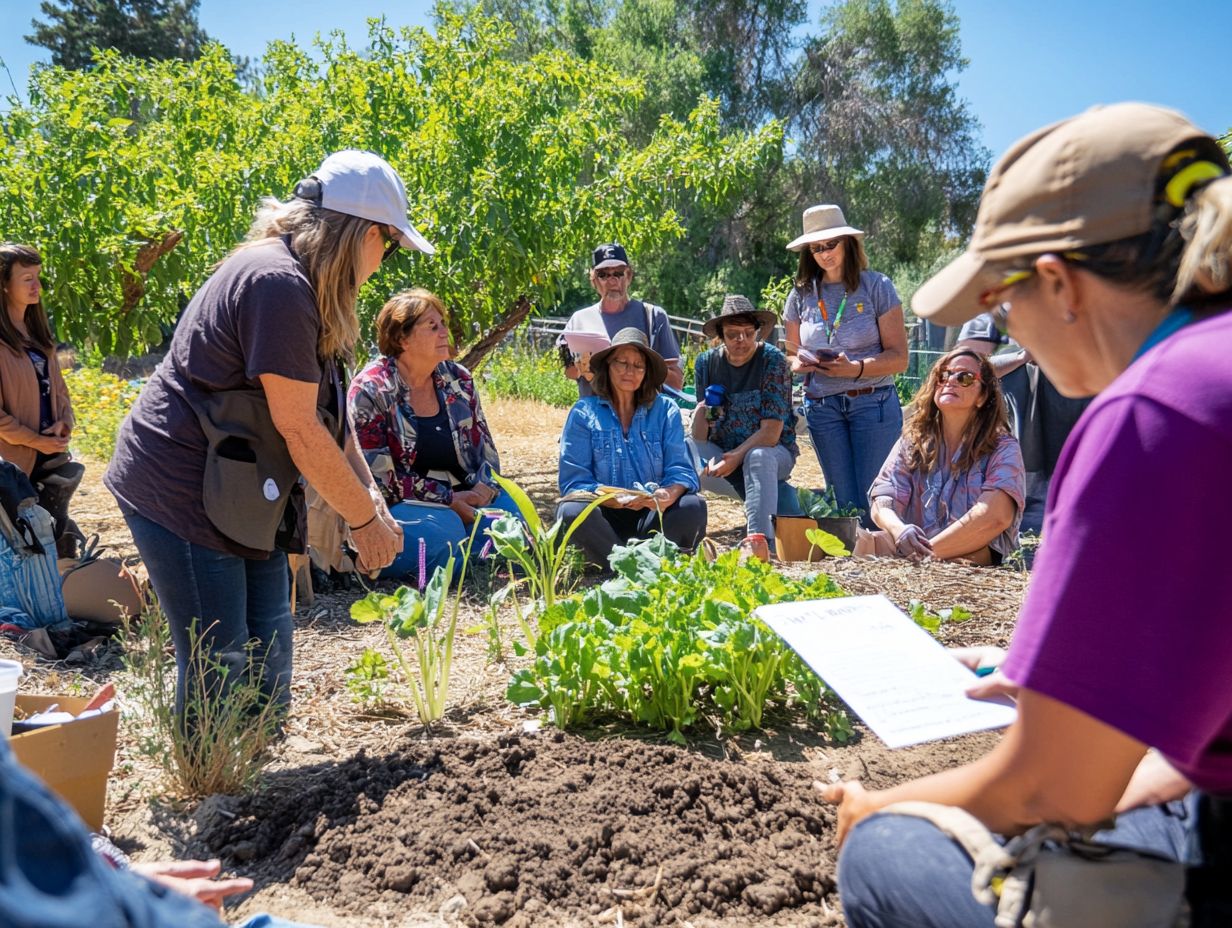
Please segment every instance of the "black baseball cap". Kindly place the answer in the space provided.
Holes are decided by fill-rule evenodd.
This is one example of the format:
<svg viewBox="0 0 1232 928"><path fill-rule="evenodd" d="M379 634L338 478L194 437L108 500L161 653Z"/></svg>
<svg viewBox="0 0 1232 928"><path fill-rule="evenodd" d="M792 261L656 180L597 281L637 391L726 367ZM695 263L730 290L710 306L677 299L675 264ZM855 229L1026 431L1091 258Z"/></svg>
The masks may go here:
<svg viewBox="0 0 1232 928"><path fill-rule="evenodd" d="M592 260L592 269L620 266L630 266L624 247L617 243L607 243L599 246L594 250Z"/></svg>

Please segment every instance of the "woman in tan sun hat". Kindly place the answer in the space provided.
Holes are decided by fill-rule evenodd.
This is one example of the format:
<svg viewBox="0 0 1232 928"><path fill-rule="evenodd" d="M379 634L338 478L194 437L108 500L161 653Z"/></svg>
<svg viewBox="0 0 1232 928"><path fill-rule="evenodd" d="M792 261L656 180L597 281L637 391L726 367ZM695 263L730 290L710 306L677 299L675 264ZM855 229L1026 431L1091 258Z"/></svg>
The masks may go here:
<svg viewBox="0 0 1232 928"><path fill-rule="evenodd" d="M976 692L1016 691L1018 718L988 755L966 766L874 793L853 782L822 789L839 807L840 883L848 925L983 926L1022 924L996 871L978 881L983 902L973 896L971 856L931 822L910 814L873 814L905 799L937 804L930 813L1006 836L1046 822L1095 831L1117 812L1115 828L1098 832L1094 841L1158 855L1167 880L1124 879L1112 889L1105 865L1091 866L1078 895L1088 910L1047 899L1038 879L1026 892L1035 924L1140 927L1179 924L1188 905L1195 928L1232 925L1232 578L1223 541L1232 516L1226 477L1232 448L1232 187L1227 157L1215 140L1171 109L1129 103L1099 108L1040 130L1015 144L990 172L968 251L916 293L915 313L955 325L990 307L1065 396L1098 394L1069 436L1054 475L1032 582L999 677L986 680ZM1145 494L1165 502L1167 541L1161 545L1144 524Z"/></svg>
<svg viewBox="0 0 1232 928"><path fill-rule="evenodd" d="M808 208L803 215L803 233L786 246L800 255L794 288L787 299L783 315L789 352L793 353L792 370L805 375L805 413L812 442L828 486L833 487L839 506L862 509L867 527L867 492L902 429L902 416L893 377L907 368L908 352L901 302L889 277L871 270L863 245L864 232L848 225L839 206L821 205Z"/></svg>

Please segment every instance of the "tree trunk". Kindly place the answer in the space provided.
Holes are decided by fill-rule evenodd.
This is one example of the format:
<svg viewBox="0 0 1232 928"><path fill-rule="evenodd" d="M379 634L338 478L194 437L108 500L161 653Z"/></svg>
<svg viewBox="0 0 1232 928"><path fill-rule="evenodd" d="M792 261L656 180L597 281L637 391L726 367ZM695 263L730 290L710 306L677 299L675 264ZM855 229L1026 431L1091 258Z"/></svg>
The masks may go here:
<svg viewBox="0 0 1232 928"><path fill-rule="evenodd" d="M159 258L173 249L183 238L182 231L173 231L166 234L162 240L157 242L152 241L143 246L138 252L134 262L136 273L124 271L122 284L123 304L121 310L124 314L133 309L144 294L146 276Z"/></svg>
<svg viewBox="0 0 1232 928"><path fill-rule="evenodd" d="M504 338L526 319L533 307L527 295L520 295L508 316L471 346L458 363L470 370L474 369Z"/></svg>

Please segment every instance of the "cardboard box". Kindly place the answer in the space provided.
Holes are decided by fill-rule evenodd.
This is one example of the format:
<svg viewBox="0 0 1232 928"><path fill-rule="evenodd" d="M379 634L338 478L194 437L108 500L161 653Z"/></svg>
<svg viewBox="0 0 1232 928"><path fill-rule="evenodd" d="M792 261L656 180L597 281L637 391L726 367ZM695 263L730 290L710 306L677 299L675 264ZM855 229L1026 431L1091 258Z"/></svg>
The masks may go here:
<svg viewBox="0 0 1232 928"><path fill-rule="evenodd" d="M119 713L114 709L98 716L44 728L12 736L9 742L17 759L38 776L56 793L73 807L91 830L100 831L104 820L107 780L114 763ZM23 718L58 704L60 710L76 714L84 710L89 698L23 695L19 693L16 698L15 718Z"/></svg>

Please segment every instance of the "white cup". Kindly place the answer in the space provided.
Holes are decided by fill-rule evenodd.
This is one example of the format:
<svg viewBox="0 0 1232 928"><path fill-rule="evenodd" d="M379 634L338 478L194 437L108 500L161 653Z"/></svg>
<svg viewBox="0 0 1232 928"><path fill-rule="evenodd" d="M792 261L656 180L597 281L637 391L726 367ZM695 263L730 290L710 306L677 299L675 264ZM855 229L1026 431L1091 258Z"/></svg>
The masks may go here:
<svg viewBox="0 0 1232 928"><path fill-rule="evenodd" d="M11 660L0 660L0 735L6 738L11 734L11 730L18 682L23 672L23 666L20 662Z"/></svg>

